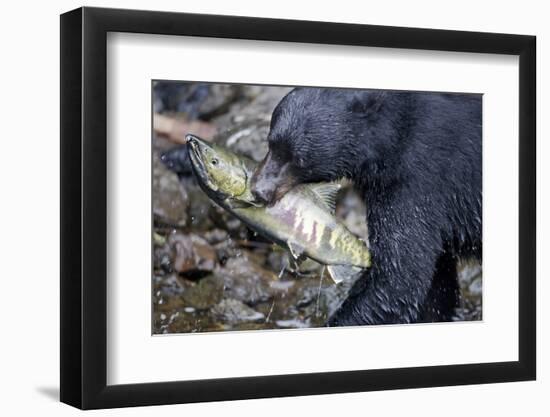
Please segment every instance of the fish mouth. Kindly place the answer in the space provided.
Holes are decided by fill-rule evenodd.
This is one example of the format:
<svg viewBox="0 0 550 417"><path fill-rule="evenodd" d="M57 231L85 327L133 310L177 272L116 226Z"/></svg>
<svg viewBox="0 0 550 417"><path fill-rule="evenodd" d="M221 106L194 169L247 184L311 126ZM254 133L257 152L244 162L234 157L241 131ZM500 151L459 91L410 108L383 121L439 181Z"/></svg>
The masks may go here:
<svg viewBox="0 0 550 417"><path fill-rule="evenodd" d="M187 134L186 137L186 141L187 145L191 148L194 154L199 157L201 156L200 147L200 145L205 145L203 141L199 138L198 137L191 134Z"/></svg>
<svg viewBox="0 0 550 417"><path fill-rule="evenodd" d="M188 147L188 151L190 159L192 163L193 170L196 175L200 180L202 184L211 188L207 173L206 166L203 159L203 155L201 151L201 146L207 146L201 139L193 135L189 134L185 136Z"/></svg>

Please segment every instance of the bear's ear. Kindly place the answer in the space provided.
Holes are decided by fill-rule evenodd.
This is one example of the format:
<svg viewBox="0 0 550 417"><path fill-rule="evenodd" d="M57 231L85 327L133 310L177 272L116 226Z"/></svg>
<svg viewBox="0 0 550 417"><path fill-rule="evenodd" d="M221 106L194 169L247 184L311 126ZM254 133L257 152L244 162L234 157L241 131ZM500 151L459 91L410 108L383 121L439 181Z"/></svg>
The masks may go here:
<svg viewBox="0 0 550 417"><path fill-rule="evenodd" d="M379 92L362 92L354 95L349 106L350 111L364 116L368 116L374 114L378 112L382 106L385 97L387 93L384 90Z"/></svg>

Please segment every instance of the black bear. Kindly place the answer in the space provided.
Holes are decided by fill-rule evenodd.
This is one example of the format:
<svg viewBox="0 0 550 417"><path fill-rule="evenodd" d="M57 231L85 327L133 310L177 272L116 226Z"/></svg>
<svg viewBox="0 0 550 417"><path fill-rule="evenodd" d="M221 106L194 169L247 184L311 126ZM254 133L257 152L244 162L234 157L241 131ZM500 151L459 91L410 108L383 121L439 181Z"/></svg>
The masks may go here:
<svg viewBox="0 0 550 417"><path fill-rule="evenodd" d="M367 208L368 239L374 263L354 285L344 303L329 320L328 326L445 321L451 320L459 297L456 266L458 257L475 257L481 260L482 208L481 194L482 180L482 102L480 94L468 94L308 88L296 88L284 97L273 112L269 136L269 151L252 178L253 191L258 199L268 203L276 200L297 183L335 180L344 177L351 179L365 200Z"/></svg>

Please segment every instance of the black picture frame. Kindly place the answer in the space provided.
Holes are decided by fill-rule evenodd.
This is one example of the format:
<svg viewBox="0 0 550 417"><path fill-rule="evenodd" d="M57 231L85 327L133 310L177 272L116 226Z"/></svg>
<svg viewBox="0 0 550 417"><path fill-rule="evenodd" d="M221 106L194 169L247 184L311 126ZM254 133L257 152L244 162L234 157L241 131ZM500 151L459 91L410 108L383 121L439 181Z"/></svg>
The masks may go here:
<svg viewBox="0 0 550 417"><path fill-rule="evenodd" d="M85 409L290 396L532 380L536 378L536 237L536 115L536 38L531 36L304 21L95 8L84 7L61 15L61 354L61 402ZM519 361L507 362L300 374L121 385L107 385L107 322L106 303L107 295L106 250L107 238L106 41L108 32L122 32L362 46L518 55L519 62Z"/></svg>

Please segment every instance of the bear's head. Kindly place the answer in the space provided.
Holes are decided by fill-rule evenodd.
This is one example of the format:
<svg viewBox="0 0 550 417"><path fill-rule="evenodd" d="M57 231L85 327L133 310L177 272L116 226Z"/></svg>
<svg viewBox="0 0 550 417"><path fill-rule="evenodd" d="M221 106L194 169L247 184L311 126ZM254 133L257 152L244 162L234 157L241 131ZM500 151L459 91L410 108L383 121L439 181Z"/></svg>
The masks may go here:
<svg viewBox="0 0 550 417"><path fill-rule="evenodd" d="M379 114L384 102L385 92L371 90L355 90L328 88L296 88L289 93L277 106L273 113L268 137L269 151L255 172L252 179L252 191L258 200L269 203L276 201L296 184L308 182L332 181L343 177L352 178L368 158L377 158L381 144L381 138L376 138L374 127L378 125Z"/></svg>

